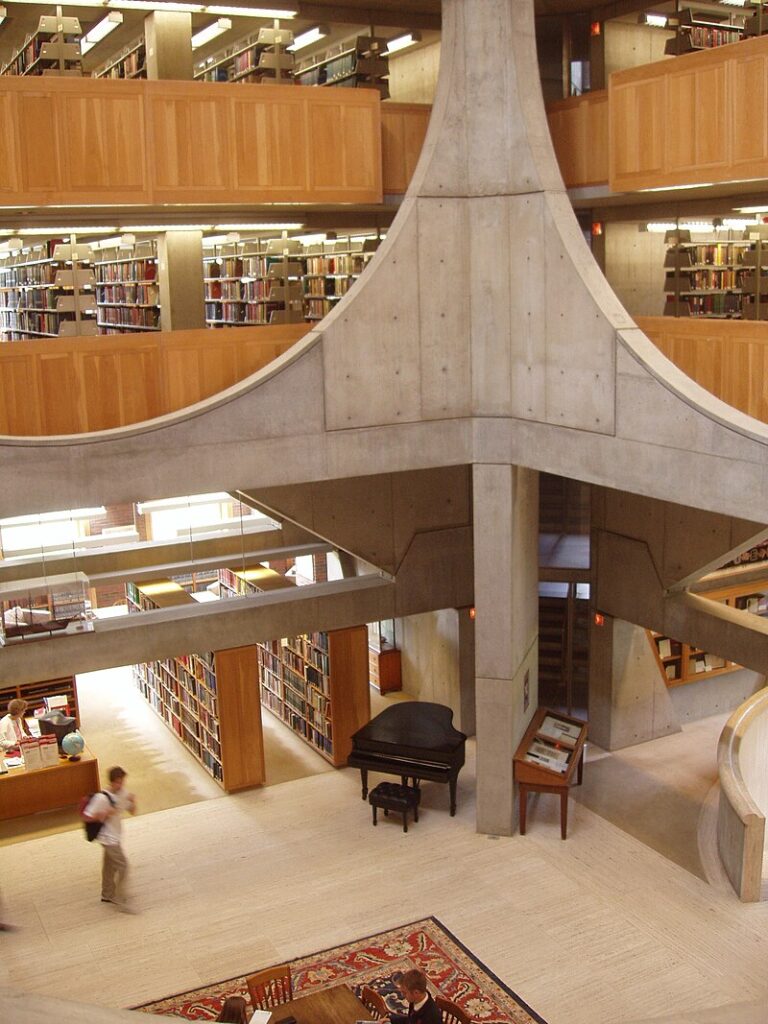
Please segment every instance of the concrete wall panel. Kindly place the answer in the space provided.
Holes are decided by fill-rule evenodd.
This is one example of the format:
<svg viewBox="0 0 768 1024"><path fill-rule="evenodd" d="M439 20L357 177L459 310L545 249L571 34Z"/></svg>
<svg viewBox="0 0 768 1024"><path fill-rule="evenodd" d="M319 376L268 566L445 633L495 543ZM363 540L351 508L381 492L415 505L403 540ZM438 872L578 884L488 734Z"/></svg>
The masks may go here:
<svg viewBox="0 0 768 1024"><path fill-rule="evenodd" d="M422 414L425 419L471 415L470 308L466 292L470 285L472 266L469 247L453 241L467 236L469 213L466 203L450 199L424 200L418 202L419 296Z"/></svg>
<svg viewBox="0 0 768 1024"><path fill-rule="evenodd" d="M547 320L540 313L547 305L546 249L541 244L546 216L544 201L540 195L533 194L513 198L510 202L509 227L509 291L511 307L511 414L524 419L545 420L547 404L546 385L547 334Z"/></svg>
<svg viewBox="0 0 768 1024"><path fill-rule="evenodd" d="M472 341L472 404L476 415L503 415L508 413L511 402L511 385L512 371L510 341L512 328L510 294L509 202L504 196L470 201L469 246L471 272L466 284L469 291Z"/></svg>
<svg viewBox="0 0 768 1024"><path fill-rule="evenodd" d="M326 406L326 428L332 430L413 421L421 419L421 390L419 295L417 246L418 220L412 206L397 231L397 246L387 246L376 255L375 264L361 279L352 298L365 308L364 316L355 315L351 302L342 302L339 309L328 319L323 335L324 372L322 380Z"/></svg>

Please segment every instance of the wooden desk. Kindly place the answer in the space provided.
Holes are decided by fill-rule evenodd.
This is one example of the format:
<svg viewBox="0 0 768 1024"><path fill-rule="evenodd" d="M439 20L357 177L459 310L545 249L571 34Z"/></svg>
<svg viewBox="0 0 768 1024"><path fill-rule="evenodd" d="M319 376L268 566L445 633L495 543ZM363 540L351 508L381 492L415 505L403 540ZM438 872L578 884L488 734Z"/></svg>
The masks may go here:
<svg viewBox="0 0 768 1024"><path fill-rule="evenodd" d="M0 775L0 821L29 814L77 805L81 797L100 789L98 761L86 748L78 762L60 760L59 765L28 771L23 767L9 769L7 774Z"/></svg>
<svg viewBox="0 0 768 1024"><path fill-rule="evenodd" d="M274 1009L268 1024L275 1024L287 1017L293 1016L299 1024L354 1024L358 1020L371 1020L371 1012L352 992L346 985L342 984L334 987L291 1000Z"/></svg>

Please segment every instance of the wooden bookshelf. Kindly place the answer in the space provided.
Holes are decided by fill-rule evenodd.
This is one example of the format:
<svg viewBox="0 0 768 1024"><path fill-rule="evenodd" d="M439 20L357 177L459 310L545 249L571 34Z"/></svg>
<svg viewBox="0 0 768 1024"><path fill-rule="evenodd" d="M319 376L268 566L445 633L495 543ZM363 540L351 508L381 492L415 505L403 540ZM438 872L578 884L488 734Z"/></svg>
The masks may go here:
<svg viewBox="0 0 768 1024"><path fill-rule="evenodd" d="M368 624L368 654L369 682L381 695L402 690L401 652L394 644L394 623L391 619L391 629L384 629L387 624L379 622Z"/></svg>
<svg viewBox="0 0 768 1024"><path fill-rule="evenodd" d="M697 647L649 630L646 632L663 678L669 687L698 682L704 678L736 671L743 666ZM768 618L768 578L761 582L737 583L701 594L707 598L740 610Z"/></svg>
<svg viewBox="0 0 768 1024"><path fill-rule="evenodd" d="M159 284L157 278L158 261L156 240L152 239L137 243L129 250L118 248L100 251L100 256L94 263L96 274L96 299L99 333L104 334L121 333L125 331L161 331L161 312Z"/></svg>
<svg viewBox="0 0 768 1024"><path fill-rule="evenodd" d="M60 695L66 695L69 715L75 719L79 729L80 723L80 713L78 701L76 681L75 676L65 676L52 679L23 683L8 687L4 687L0 692L0 713L5 714L7 710L7 703L14 699L19 698L28 701L27 717L32 717L45 710L45 699Z"/></svg>
<svg viewBox="0 0 768 1024"><path fill-rule="evenodd" d="M370 697L368 683L368 633L365 625L344 629L283 638L258 644L260 702L334 766L344 766L352 746L351 735L370 720ZM225 593L242 596L294 586L293 582L265 566L255 565L237 571L220 569L220 585Z"/></svg>
<svg viewBox="0 0 768 1024"><path fill-rule="evenodd" d="M386 52L388 41L381 37L371 35L353 37L329 47L322 56L314 55L297 64L293 73L295 81L300 85L354 87L378 89L383 100L389 97L388 76L388 59Z"/></svg>
<svg viewBox="0 0 768 1024"><path fill-rule="evenodd" d="M81 75L80 35L81 27L77 17L63 17L59 15L41 15L36 31L28 36L23 44L0 70L0 74L19 76Z"/></svg>
<svg viewBox="0 0 768 1024"><path fill-rule="evenodd" d="M674 56L709 49L736 42L743 38L745 33L745 20L742 12L725 13L719 18L714 15L700 14L691 9L685 9L676 13L673 18L677 23L675 36L667 40L664 54Z"/></svg>
<svg viewBox="0 0 768 1024"><path fill-rule="evenodd" d="M219 247L204 259L206 322L210 327L233 326L252 326L320 320L329 313L362 273L375 252L376 239L353 242L350 237L309 245L285 245L295 240L269 240L249 239Z"/></svg>
<svg viewBox="0 0 768 1024"><path fill-rule="evenodd" d="M711 319L742 319L744 307L744 292L749 283L745 278L744 269L747 265L751 243L747 240L706 240L691 242L689 231L672 232L672 242L665 255L665 316L706 318Z"/></svg>
<svg viewBox="0 0 768 1024"><path fill-rule="evenodd" d="M227 793L263 784L265 779L264 751L258 685L258 657L255 645L220 651L190 653L133 667L136 681L143 695L168 727ZM176 582L168 579L126 584L129 611L146 611L193 603L194 599Z"/></svg>
<svg viewBox="0 0 768 1024"><path fill-rule="evenodd" d="M7 340L85 336L97 333L95 291L95 279L92 266L92 250L86 245L51 240L26 247L21 253L0 259L0 339Z"/></svg>
<svg viewBox="0 0 768 1024"><path fill-rule="evenodd" d="M196 65L194 71L194 80L213 82L258 83L267 81L274 83L290 81L295 61L293 54L287 51L294 38L292 30L279 28L263 28L229 46Z"/></svg>
<svg viewBox="0 0 768 1024"><path fill-rule="evenodd" d="M125 46L120 51L94 70L92 77L97 78L124 79L146 79L147 75L146 64L146 47L145 38L141 36Z"/></svg>
<svg viewBox="0 0 768 1024"><path fill-rule="evenodd" d="M351 736L370 720L366 626L280 639L258 645L262 704L336 767L345 765L352 746Z"/></svg>

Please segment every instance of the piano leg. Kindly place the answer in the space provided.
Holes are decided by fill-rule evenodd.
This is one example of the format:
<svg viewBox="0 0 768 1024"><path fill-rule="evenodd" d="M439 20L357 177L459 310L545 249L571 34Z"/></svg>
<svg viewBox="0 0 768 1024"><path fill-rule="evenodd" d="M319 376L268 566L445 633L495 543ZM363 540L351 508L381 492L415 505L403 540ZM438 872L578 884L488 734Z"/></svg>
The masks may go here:
<svg viewBox="0 0 768 1024"><path fill-rule="evenodd" d="M449 778L450 806L450 816L455 816L456 812L457 777L452 774Z"/></svg>
<svg viewBox="0 0 768 1024"><path fill-rule="evenodd" d="M362 799L366 800L368 792L368 770L361 768L360 770L361 774L362 794Z"/></svg>

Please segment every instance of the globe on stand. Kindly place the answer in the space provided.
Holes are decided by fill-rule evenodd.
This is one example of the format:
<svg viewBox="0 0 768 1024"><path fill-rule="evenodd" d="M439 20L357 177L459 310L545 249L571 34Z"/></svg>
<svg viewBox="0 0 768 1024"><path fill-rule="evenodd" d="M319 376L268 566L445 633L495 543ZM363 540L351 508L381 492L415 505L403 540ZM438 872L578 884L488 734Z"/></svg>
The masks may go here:
<svg viewBox="0 0 768 1024"><path fill-rule="evenodd" d="M75 731L64 736L61 743L62 750L68 757L70 761L78 761L84 749L85 745L83 737L79 732Z"/></svg>

